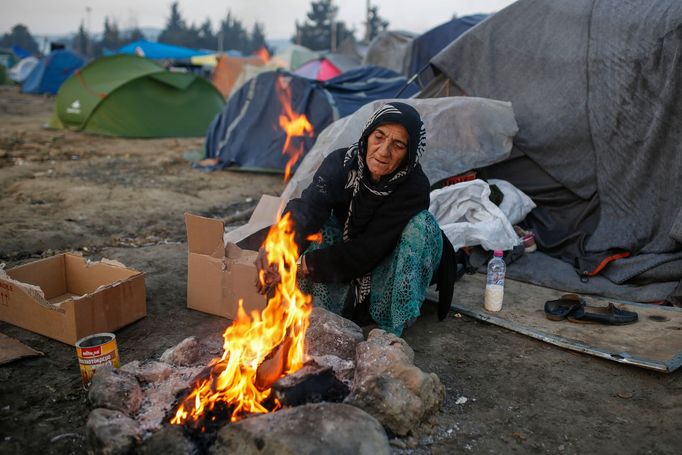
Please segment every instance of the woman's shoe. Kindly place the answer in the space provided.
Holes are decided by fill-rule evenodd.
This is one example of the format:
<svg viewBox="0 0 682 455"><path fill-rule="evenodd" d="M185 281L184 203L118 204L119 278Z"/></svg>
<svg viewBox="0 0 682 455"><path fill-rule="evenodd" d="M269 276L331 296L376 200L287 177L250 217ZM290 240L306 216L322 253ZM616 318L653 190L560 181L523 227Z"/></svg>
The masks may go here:
<svg viewBox="0 0 682 455"><path fill-rule="evenodd" d="M638 313L619 308L611 302L605 307L585 306L583 311L579 314L571 315L567 317L569 321L579 323L598 323L610 325L621 325L630 324L638 321Z"/></svg>
<svg viewBox="0 0 682 455"><path fill-rule="evenodd" d="M584 312L585 302L577 294L565 294L559 299L545 302L544 311L547 319L555 321L560 321L565 319L570 316L580 316Z"/></svg>

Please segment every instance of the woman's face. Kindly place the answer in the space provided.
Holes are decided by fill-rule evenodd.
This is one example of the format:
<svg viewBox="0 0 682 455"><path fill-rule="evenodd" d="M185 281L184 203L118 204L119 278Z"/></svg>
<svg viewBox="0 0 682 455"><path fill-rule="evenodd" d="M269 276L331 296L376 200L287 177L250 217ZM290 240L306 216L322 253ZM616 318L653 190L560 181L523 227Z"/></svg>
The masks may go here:
<svg viewBox="0 0 682 455"><path fill-rule="evenodd" d="M367 140L367 146L366 163L373 181L378 181L380 177L390 174L398 168L407 153L409 136L407 131L404 126L394 123L379 126L371 132Z"/></svg>

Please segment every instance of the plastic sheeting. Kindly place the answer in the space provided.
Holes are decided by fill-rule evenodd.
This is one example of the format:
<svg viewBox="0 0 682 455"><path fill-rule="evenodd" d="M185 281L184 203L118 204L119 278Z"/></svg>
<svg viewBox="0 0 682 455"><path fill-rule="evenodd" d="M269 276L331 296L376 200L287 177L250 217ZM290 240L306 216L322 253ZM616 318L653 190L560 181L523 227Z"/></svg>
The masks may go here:
<svg viewBox="0 0 682 455"><path fill-rule="evenodd" d="M424 73L420 74L419 78L420 84L426 84L434 77L433 73L427 66L432 58L461 35L489 16L485 14L476 14L453 19L430 30L419 36L412 41L409 62L407 69L407 75L412 76L425 69Z"/></svg>
<svg viewBox="0 0 682 455"><path fill-rule="evenodd" d="M145 40L139 40L128 44L112 52L112 54L124 54L135 55L152 59L172 59L189 60L195 56L206 55L214 53L214 51L200 50L178 46L157 42L152 42Z"/></svg>
<svg viewBox="0 0 682 455"><path fill-rule="evenodd" d="M21 60L16 64L9 70L9 77L13 80L18 83L22 83L30 74L37 65L38 65L39 61L36 57L30 56Z"/></svg>
<svg viewBox="0 0 682 455"><path fill-rule="evenodd" d="M544 0L520 0L494 15L465 34L435 57L431 63L466 94L512 101L519 125L515 146L574 195L576 201L596 201L599 213L597 221L580 246L582 253L566 259L580 261L588 255L607 256L611 250L628 250L633 256L612 262L602 273L615 283L623 283L646 274L648 282L671 279L669 264L680 264L682 257L682 192L678 191L682 170L682 155L678 149L682 139L682 106L679 95L682 90L680 50L682 46L682 3L676 0L655 0L644 2L612 0L578 0L567 2ZM563 225L579 225L579 219L560 219ZM682 279L682 267L677 266L677 280Z"/></svg>
<svg viewBox="0 0 682 455"><path fill-rule="evenodd" d="M372 40L363 61L363 65L374 65L384 67L405 75L410 76L409 71L412 43L415 35L411 33L399 31L386 31L381 33Z"/></svg>

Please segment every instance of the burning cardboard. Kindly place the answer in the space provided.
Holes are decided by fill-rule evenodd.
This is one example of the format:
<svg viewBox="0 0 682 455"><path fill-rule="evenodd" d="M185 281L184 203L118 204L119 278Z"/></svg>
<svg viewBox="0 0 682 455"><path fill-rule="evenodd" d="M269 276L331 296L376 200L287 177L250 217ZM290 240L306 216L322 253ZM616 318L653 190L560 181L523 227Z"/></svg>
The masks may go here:
<svg viewBox="0 0 682 455"><path fill-rule="evenodd" d="M263 311L256 309L247 314L244 301L241 297L249 293L238 293L237 313L232 324L224 333L224 348L223 355L211 363L211 368L206 376L199 379L192 390L182 402L171 420L171 424L186 424L203 429L206 422L214 420L214 413L230 413L230 421L236 421L249 414L267 413L280 407L279 402L271 398L271 386L280 377L297 370L303 365L305 356L304 341L309 321L308 317L312 309L312 298L299 290L296 280L298 249L294 241L293 224L288 214L271 227L265 245L269 264L275 264L281 278ZM204 252L214 259L222 260L218 246L210 243L204 245ZM188 219L188 233L190 224L205 223L207 219ZM246 281L249 292L255 292L255 280ZM215 229L220 226L209 224L207 229ZM204 237L194 242L197 248ZM258 279L263 283L262 270ZM232 281L234 293L237 283Z"/></svg>

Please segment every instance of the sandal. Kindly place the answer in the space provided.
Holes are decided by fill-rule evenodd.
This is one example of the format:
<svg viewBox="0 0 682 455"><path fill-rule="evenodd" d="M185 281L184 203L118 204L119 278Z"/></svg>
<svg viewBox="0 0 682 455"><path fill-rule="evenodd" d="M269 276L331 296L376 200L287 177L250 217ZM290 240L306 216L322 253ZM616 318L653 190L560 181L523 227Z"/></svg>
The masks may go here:
<svg viewBox="0 0 682 455"><path fill-rule="evenodd" d="M598 323L610 325L621 325L630 324L638 321L638 314L635 312L624 310L609 302L608 306L604 307L585 306L583 311L566 317L570 322L581 323Z"/></svg>
<svg viewBox="0 0 682 455"><path fill-rule="evenodd" d="M547 319L555 321L560 321L565 319L570 316L579 316L584 312L584 308L586 304L577 294L565 294L559 299L545 302L544 311Z"/></svg>

